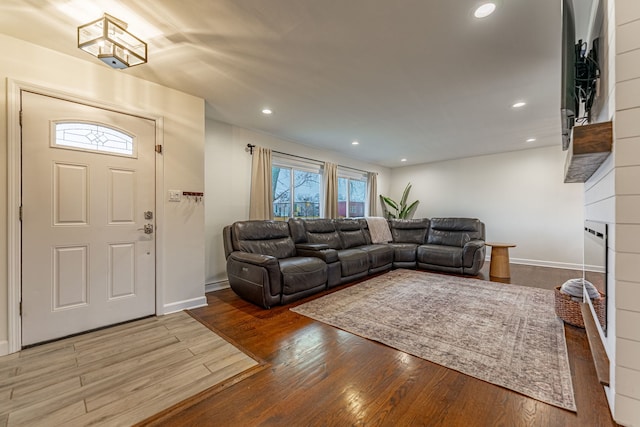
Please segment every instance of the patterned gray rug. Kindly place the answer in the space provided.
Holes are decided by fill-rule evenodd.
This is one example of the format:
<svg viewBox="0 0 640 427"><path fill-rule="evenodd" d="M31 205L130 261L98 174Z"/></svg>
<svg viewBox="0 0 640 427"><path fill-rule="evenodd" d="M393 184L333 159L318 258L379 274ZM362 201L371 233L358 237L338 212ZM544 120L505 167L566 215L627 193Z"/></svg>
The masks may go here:
<svg viewBox="0 0 640 427"><path fill-rule="evenodd" d="M396 270L292 308L295 312L471 376L506 388L541 401L572 411L576 409L562 321L556 317L554 310L554 296L553 291L400 269Z"/></svg>

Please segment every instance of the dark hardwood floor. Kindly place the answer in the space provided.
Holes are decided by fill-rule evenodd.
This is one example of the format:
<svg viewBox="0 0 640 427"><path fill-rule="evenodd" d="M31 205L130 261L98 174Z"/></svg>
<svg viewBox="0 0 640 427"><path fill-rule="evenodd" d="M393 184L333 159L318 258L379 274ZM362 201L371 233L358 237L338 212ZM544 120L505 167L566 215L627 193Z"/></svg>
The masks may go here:
<svg viewBox="0 0 640 427"><path fill-rule="evenodd" d="M146 421L145 425L242 426L268 425L279 426L332 426L355 425L402 426L615 426L611 418L603 388L599 385L584 330L566 325L565 330L577 408L575 413L552 406L365 339L291 312L291 305L263 310L238 298L230 289L208 293L208 307L192 310L192 315L265 363L263 368L244 380L215 391L196 396ZM512 283L551 289L580 274L576 271L517 265L512 265ZM488 264L478 278L488 280ZM295 303L317 298L320 294Z"/></svg>

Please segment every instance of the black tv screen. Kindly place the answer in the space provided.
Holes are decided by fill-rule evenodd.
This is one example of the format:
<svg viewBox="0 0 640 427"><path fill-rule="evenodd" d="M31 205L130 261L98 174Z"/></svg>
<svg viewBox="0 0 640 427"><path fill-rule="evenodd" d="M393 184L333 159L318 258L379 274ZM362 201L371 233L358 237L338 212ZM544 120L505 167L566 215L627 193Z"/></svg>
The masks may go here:
<svg viewBox="0 0 640 427"><path fill-rule="evenodd" d="M561 86L561 106L562 146L563 150L567 150L570 142L571 129L574 125L577 114L579 114L579 102L575 95L575 67L576 59L575 46L576 40L575 21L572 0L562 0L562 63Z"/></svg>

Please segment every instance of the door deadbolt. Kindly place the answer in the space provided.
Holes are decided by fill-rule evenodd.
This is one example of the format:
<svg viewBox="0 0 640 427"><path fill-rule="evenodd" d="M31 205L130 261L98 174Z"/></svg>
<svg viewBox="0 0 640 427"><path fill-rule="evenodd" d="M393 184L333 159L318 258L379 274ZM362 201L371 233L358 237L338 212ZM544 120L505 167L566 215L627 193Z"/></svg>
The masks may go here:
<svg viewBox="0 0 640 427"><path fill-rule="evenodd" d="M153 212L151 211L145 211L144 214L144 218L145 220L149 220L153 219Z"/></svg>

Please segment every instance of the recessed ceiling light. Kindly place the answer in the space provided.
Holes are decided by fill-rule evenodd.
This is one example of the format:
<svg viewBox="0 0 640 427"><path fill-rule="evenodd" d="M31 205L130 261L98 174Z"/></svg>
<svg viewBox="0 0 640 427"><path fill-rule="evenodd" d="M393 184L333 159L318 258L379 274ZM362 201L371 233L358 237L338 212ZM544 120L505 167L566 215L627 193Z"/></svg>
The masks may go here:
<svg viewBox="0 0 640 427"><path fill-rule="evenodd" d="M526 105L526 103L522 101L520 101L515 103L511 106L514 108L520 108Z"/></svg>
<svg viewBox="0 0 640 427"><path fill-rule="evenodd" d="M535 142L536 140L536 138L529 138L525 141L529 143L531 142Z"/></svg>
<svg viewBox="0 0 640 427"><path fill-rule="evenodd" d="M490 15L495 11L496 7L495 3L485 3L480 6L475 10L474 15L477 18L484 18Z"/></svg>
<svg viewBox="0 0 640 427"><path fill-rule="evenodd" d="M358 141L354 141L350 144L355 145L359 145L359 142Z"/></svg>
<svg viewBox="0 0 640 427"><path fill-rule="evenodd" d="M264 108L263 110L262 108L262 113L266 115L270 115L272 114L272 110L268 108Z"/></svg>
<svg viewBox="0 0 640 427"><path fill-rule="evenodd" d="M408 161L407 160L406 158L403 158L399 161L404 162Z"/></svg>

